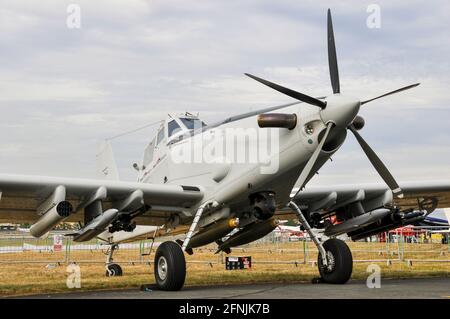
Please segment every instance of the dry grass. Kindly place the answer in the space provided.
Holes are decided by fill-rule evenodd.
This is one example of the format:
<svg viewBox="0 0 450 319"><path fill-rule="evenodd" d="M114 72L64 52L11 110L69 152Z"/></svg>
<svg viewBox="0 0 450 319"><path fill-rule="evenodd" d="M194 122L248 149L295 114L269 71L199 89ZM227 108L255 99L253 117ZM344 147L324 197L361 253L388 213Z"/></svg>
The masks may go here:
<svg viewBox="0 0 450 319"><path fill-rule="evenodd" d="M233 256L242 256L251 255L254 263L251 270L227 271L221 261L221 255L215 255L208 249L197 249L193 256L187 256L187 262L203 262L201 263L188 263L186 285L210 285L242 283L285 282L304 282L318 276L317 267L311 263L303 264L304 258L302 243L286 243L282 244L253 245L245 251L235 250ZM0 295L5 296L74 291L66 286L67 273L65 263L53 268L47 268L45 263L34 264L28 263L21 264L0 264ZM377 264L381 267L383 278L427 277L433 276L450 277L450 262L413 262L412 268L403 261L396 261L398 250L397 246L391 246L388 253L385 244L369 243L349 243L353 252L354 260L381 260ZM135 288L143 284L153 283L153 265L140 263L135 265L125 262L120 262L124 272L124 277L105 277L105 269L102 263L91 264L85 263L80 263L82 282L81 290L131 288ZM450 255L447 246L436 244L405 245L404 259L431 260L450 260ZM78 252L74 250L71 254L72 260L90 260L103 261L104 257L99 251ZM369 262L357 262L354 266L352 279L366 279L368 274L366 270ZM140 259L137 251L130 252L118 250L115 261L123 260ZM29 259L49 259L49 253L43 254L37 256L30 253L15 253L10 258L20 259L27 254ZM308 249L307 261L313 261L317 260L317 254L310 242ZM270 261L287 262L298 261L298 265L290 264L258 263L262 261ZM62 259L63 253L56 253L51 256L51 260ZM386 259L394 260L391 266L387 265ZM149 256L144 256L145 260L151 260ZM5 256L0 256L0 260L4 260Z"/></svg>

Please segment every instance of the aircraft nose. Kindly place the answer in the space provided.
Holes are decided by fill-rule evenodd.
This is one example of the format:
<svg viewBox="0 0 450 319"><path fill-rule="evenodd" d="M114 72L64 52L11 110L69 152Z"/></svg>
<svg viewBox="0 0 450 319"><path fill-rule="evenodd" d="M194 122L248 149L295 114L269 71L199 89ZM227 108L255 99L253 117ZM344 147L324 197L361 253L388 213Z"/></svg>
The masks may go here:
<svg viewBox="0 0 450 319"><path fill-rule="evenodd" d="M332 122L337 127L341 128L345 128L350 125L358 113L361 105L360 101L355 99L348 98L336 95L335 95L327 99L327 104L325 109L321 110L320 114L322 121L326 124Z"/></svg>

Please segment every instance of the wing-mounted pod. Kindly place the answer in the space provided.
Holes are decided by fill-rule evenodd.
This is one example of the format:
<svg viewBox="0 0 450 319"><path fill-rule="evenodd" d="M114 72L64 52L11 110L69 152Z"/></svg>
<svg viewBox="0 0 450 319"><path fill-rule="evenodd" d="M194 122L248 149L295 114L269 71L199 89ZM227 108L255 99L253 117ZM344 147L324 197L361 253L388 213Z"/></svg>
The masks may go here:
<svg viewBox="0 0 450 319"><path fill-rule="evenodd" d="M120 212L116 209L109 209L103 213L95 218L81 229L74 237L73 241L78 242L87 241L91 239L104 232L105 228L113 222L117 217Z"/></svg>
<svg viewBox="0 0 450 319"><path fill-rule="evenodd" d="M41 237L44 235L54 227L72 214L73 208L70 202L66 201L66 190L64 186L60 185L55 188L53 193L37 208L37 213L42 216L30 227L30 233L35 237Z"/></svg>
<svg viewBox="0 0 450 319"><path fill-rule="evenodd" d="M75 233L71 234L76 242L87 241L95 237L99 234L103 232L108 225L111 224L118 214L118 209L110 209L104 212L103 211L102 201L107 198L107 190L105 186L102 186L97 189L94 192L78 205L77 211L84 209L84 227L83 227Z"/></svg>
<svg viewBox="0 0 450 319"><path fill-rule="evenodd" d="M329 223L325 229L324 234L327 236L337 236L346 233L354 240L360 239L393 229L422 220L426 215L427 211L419 204L419 210L412 209L403 211L392 205L393 195L391 190L384 191L376 194L369 197L364 190L358 190L345 198L341 198L330 210L335 210L335 216L340 223L336 224ZM431 207L436 207L436 203L430 203Z"/></svg>
<svg viewBox="0 0 450 319"><path fill-rule="evenodd" d="M123 200L115 202L113 205L115 207L120 211L129 212L137 211L145 205L144 200L144 195L142 190L138 189L133 192Z"/></svg>
<svg viewBox="0 0 450 319"><path fill-rule="evenodd" d="M273 217L263 221L258 221L246 226L237 232L232 235L224 241L219 241L218 244L219 244L217 252L224 251L229 254L230 248L246 244L254 241L263 237L271 232L279 225L279 221Z"/></svg>
<svg viewBox="0 0 450 319"><path fill-rule="evenodd" d="M102 201L107 198L107 187L101 186L76 208L80 209L84 208L85 214L85 226L73 235L76 242L87 241L103 233L108 226L111 225L110 230L111 233L122 230L129 231L133 231L136 226L131 220L137 215L135 214L141 212L143 207L147 209L144 204L143 194L142 190L136 190L122 200L113 203L113 208L103 211Z"/></svg>
<svg viewBox="0 0 450 319"><path fill-rule="evenodd" d="M381 208L349 219L342 223L334 225L330 225L330 226L326 228L324 234L327 236L335 236L355 230L377 221L388 215L392 211L389 209Z"/></svg>
<svg viewBox="0 0 450 319"><path fill-rule="evenodd" d="M102 200L106 199L107 195L107 190L105 186L101 186L88 197L78 205L76 211L81 211L79 210L84 209L84 221L85 225L89 223L98 216L102 214L103 210L102 209Z"/></svg>
<svg viewBox="0 0 450 319"><path fill-rule="evenodd" d="M200 247L221 239L239 226L239 218L229 218L220 221L211 225L201 230L197 233L190 239L189 243L185 249L186 252L191 255L193 252L192 248ZM183 242L179 240L180 241L176 241L182 246Z"/></svg>
<svg viewBox="0 0 450 319"><path fill-rule="evenodd" d="M361 239L400 227L407 225L413 224L422 220L423 220L426 215L426 211L411 210L405 211L401 211L397 209L392 209L391 212L381 219L364 227L358 229L347 233L349 237L350 236L352 240L357 240Z"/></svg>
<svg viewBox="0 0 450 319"><path fill-rule="evenodd" d="M145 204L143 190L137 189L125 198L122 200L114 202L112 206L119 210L119 214L112 224L108 231L112 233L119 231L132 232L136 227L136 223L132 219L144 213L152 207Z"/></svg>

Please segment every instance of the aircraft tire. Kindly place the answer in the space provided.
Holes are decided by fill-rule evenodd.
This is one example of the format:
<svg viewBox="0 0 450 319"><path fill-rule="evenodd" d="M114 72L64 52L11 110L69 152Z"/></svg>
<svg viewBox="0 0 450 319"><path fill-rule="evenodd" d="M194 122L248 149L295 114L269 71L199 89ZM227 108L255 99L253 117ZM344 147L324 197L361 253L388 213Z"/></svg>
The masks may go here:
<svg viewBox="0 0 450 319"><path fill-rule="evenodd" d="M186 265L184 253L180 245L172 241L166 241L159 245L155 255L154 264L154 272L156 284L159 289L169 291L176 291L181 289L184 285L186 273Z"/></svg>
<svg viewBox="0 0 450 319"><path fill-rule="evenodd" d="M121 266L117 264L110 264L108 265L107 266L106 275L107 277L122 276L123 274L123 272Z"/></svg>
<svg viewBox="0 0 450 319"><path fill-rule="evenodd" d="M321 277L325 283L336 284L344 284L350 279L352 272L353 264L353 260L351 252L347 244L343 241L338 239L333 238L324 242L323 246L327 253L327 257L329 261L329 266L324 266L320 255L319 253L318 260L318 266Z"/></svg>

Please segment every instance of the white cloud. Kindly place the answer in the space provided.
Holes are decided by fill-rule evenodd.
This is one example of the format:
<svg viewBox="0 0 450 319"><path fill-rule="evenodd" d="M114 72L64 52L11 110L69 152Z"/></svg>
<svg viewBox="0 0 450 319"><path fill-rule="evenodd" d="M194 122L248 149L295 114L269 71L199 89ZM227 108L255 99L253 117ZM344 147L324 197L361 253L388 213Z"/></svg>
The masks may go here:
<svg viewBox="0 0 450 319"><path fill-rule="evenodd" d="M59 100L74 101L82 99L88 99L95 100L99 98L103 98L106 93L100 89L95 87L95 85L84 82L68 79L32 79L28 78L24 75L17 76L19 77L13 76L9 77L1 76L0 81L0 101L54 101Z"/></svg>
<svg viewBox="0 0 450 319"><path fill-rule="evenodd" d="M11 143L7 144L3 143L1 144L0 145L0 154L2 154L2 156L6 156L5 155L9 157L12 156L19 155L19 152L23 149L23 145L21 144L13 144Z"/></svg>

